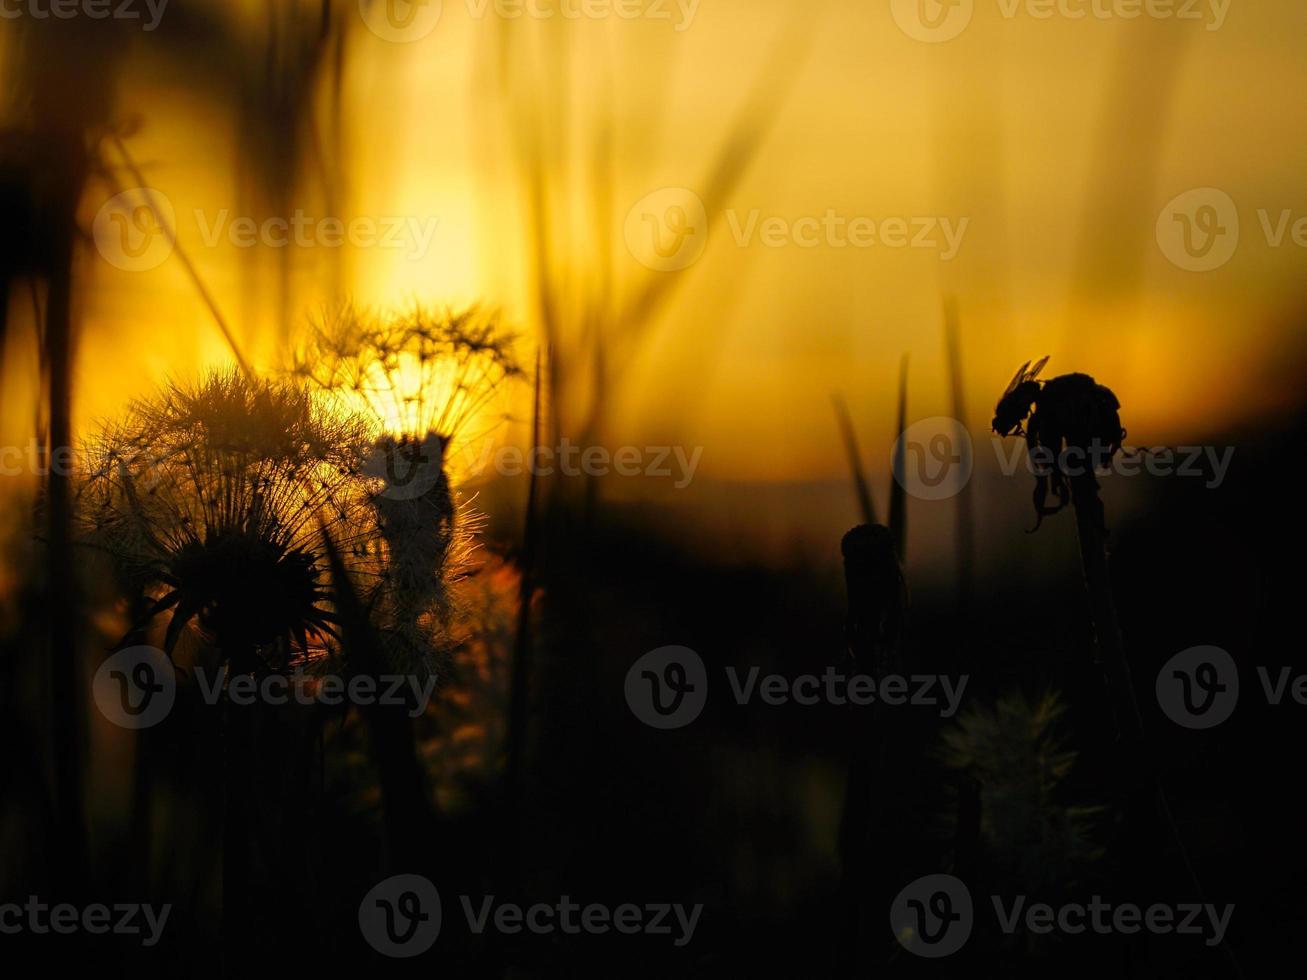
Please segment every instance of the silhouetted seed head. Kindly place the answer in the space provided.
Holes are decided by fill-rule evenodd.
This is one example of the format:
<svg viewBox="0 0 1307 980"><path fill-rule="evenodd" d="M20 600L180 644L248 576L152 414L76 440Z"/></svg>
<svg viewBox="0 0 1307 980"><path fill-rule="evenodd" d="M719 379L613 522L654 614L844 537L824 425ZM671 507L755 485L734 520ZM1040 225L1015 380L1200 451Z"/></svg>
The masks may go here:
<svg viewBox="0 0 1307 980"><path fill-rule="evenodd" d="M479 429L495 425L495 401L506 381L524 375L512 351L514 338L503 329L496 314L476 306L460 311L433 312L417 304L403 313L375 314L347 306L313 324L292 358L291 371L356 412L375 416L384 435L420 440L434 433L447 445L476 437Z"/></svg>
<svg viewBox="0 0 1307 980"><path fill-rule="evenodd" d="M185 628L193 627L241 672L281 667L319 652L334 634L330 592L322 559L321 528L327 527L353 562L352 572L376 584L380 579L380 539L359 464L370 433L364 421L320 410L305 389L277 382L250 380L235 372L209 375L193 387L170 385L155 397L136 402L121 423L105 429L87 451L87 474L78 494L79 515L87 542L104 548L153 601L146 619L169 616L164 648L170 655Z"/></svg>
<svg viewBox="0 0 1307 980"><path fill-rule="evenodd" d="M406 311L380 316L348 306L313 325L293 358L292 374L307 381L331 403L370 416L376 432L363 470L373 481L372 505L387 554L385 599L373 610L384 637L393 637L392 654L402 663L452 611L450 585L467 573L481 521L469 502L461 502L450 475L450 449L482 437L498 420L494 407L505 383L523 374L512 353L512 337L503 331L495 314L477 307L437 313L416 305Z"/></svg>

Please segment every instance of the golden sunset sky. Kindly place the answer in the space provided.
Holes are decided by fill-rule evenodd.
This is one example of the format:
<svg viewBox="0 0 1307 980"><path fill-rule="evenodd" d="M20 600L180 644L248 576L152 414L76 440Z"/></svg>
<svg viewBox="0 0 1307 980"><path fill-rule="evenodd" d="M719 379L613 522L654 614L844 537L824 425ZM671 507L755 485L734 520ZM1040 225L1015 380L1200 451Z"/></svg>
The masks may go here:
<svg viewBox="0 0 1307 980"><path fill-rule="evenodd" d="M522 357L531 359L539 327L525 186L513 152L527 117L543 132L551 250L571 289L583 290L608 267L618 300L657 276L677 280L624 370L614 373L607 443L672 443L706 447L700 472L714 478L800 480L839 477L846 468L829 410L831 392L847 397L874 468L886 469L899 355L911 355L911 418L948 412L941 311L945 295L958 300L972 431L982 433L1000 389L1021 361L1051 353L1050 374L1080 369L1111 385L1128 409L1126 425L1141 442L1175 441L1264 410L1275 395L1257 380L1300 345L1300 276L1307 256L1293 223L1306 216L1306 6L1289 0L1176 0L1174 17L1125 16L1140 4L974 0L967 24L951 40L919 40L901 26L913 4L728 0L624 6L642 17L507 17L515 5L446 0L429 35L407 44L379 38L353 2L344 74L341 173L330 204L342 220L404 221L400 247L239 248L222 229L241 216L268 217L243 195L247 160L266 149L239 142L234 114L158 54L168 26L137 41L115 85L117 112L141 121L126 143L149 182L175 209L178 239L256 362L276 361L282 253L294 321L346 295L364 304L492 302L523 332ZM213 319L175 256L146 271L125 271L105 261L88 238L79 290L82 333L76 413L85 426L159 381L229 357ZM706 212L706 246L696 262L673 272L650 271L637 203L651 196L666 219L668 202L708 196L707 177L761 75L779 76L790 71L769 102L761 141L740 180ZM1219 268L1191 272L1167 258L1157 228L1180 229L1167 204L1195 187L1222 191L1237 209L1238 247ZM21 439L31 399L22 382L32 354L14 341L5 391L6 439ZM303 166L295 206L314 219L330 216L322 178ZM599 191L589 163L605 118L611 118L611 194ZM256 3L222 5L257 40L265 23ZM81 206L89 230L110 192L95 186ZM874 241L850 241L850 227L877 229ZM315 126L327 117L326 87L316 96ZM921 246L897 242L897 218Z"/></svg>

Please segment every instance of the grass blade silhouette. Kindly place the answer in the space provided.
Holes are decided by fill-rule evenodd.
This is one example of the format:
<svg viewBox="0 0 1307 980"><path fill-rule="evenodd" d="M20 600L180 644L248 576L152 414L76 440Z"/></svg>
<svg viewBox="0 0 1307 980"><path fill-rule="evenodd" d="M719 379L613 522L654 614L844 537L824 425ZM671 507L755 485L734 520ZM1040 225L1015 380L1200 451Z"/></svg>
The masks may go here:
<svg viewBox="0 0 1307 980"><path fill-rule="evenodd" d="M869 525L877 523L874 503L864 469L853 423L846 404L840 395L832 395L832 402L837 422L845 448L855 492L864 523Z"/></svg>
<svg viewBox="0 0 1307 980"><path fill-rule="evenodd" d="M957 594L959 611L965 612L970 607L974 576L975 542L974 506L970 490L970 481L966 481L955 496L956 514L956 536ZM950 386L951 412L956 422L966 429L967 415L959 320L956 297L947 297L944 308L944 328Z"/></svg>
<svg viewBox="0 0 1307 980"><path fill-rule="evenodd" d="M903 436L906 426L909 357L904 353L900 366L900 378L896 430L898 434L892 464L893 472L890 484L889 527L896 555L900 563L906 563L907 513L906 489L904 485L906 478L906 446Z"/></svg>

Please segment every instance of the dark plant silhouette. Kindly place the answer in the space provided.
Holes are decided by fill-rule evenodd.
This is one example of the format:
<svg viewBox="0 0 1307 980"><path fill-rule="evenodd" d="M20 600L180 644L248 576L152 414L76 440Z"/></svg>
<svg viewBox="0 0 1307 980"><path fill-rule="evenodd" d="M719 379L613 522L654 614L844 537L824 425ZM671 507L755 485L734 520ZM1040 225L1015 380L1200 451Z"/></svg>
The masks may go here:
<svg viewBox="0 0 1307 980"><path fill-rule="evenodd" d="M375 315L348 305L313 325L292 356L290 375L306 382L340 410L368 417L374 433L363 470L376 482L370 498L386 553L387 600L376 608L374 620L383 630L383 643L392 661L409 668L422 661L409 655L426 628L423 619L432 612L446 619L451 611L451 586L469 570L481 519L469 502L461 502L451 482L449 459L455 447L468 448L498 421L494 406L505 384L523 374L512 352L512 339L495 314L476 307L439 314L417 304L402 313Z"/></svg>
<svg viewBox="0 0 1307 980"><path fill-rule="evenodd" d="M1135 833L1146 834L1152 827L1172 841L1191 885L1200 896L1203 891L1156 769L1147 739L1113 594L1107 551L1107 524L1095 470L1107 464L1121 448L1126 435L1119 416L1120 403L1112 391L1085 374L1070 374L1042 382L1036 378L1047 362L1047 356L1031 367L1029 361L1020 368L997 404L992 429L1001 436L1024 435L1038 476L1034 499L1039 520L1064 508L1069 500L1075 510L1079 548L1096 641L1111 695L1111 707L1120 738L1126 786ZM1242 973L1229 942L1221 942L1223 950L1236 973ZM1055 507L1045 506L1050 487L1059 501Z"/></svg>
<svg viewBox="0 0 1307 980"><path fill-rule="evenodd" d="M993 430L1000 435L1025 436L1036 470L1035 506L1040 523L1045 515L1058 512L1070 501L1075 507L1080 550L1098 644L1106 663L1118 723L1131 746L1142 749L1143 728L1111 590L1106 553L1106 525L1095 470L1119 451L1126 432L1120 425L1116 395L1085 374L1071 374L1043 382L1036 379L1049 358L1045 357L1031 367L1029 361L1018 370L996 407ZM1060 503L1050 509L1045 504L1050 487Z"/></svg>
<svg viewBox="0 0 1307 980"><path fill-rule="evenodd" d="M86 471L77 499L83 541L109 552L122 577L142 589L141 614L127 637L166 617L163 647L171 657L188 631L201 643L193 659L203 662L211 649L232 675L263 675L324 658L336 642L339 600L326 561L327 528L344 538L356 573L373 591L381 587L379 537L361 464L370 431L365 421L319 407L305 388L278 381L254 380L234 370L207 375L193 386L174 384L132 406L124 419L105 429L86 451ZM268 752L281 729L272 712L256 704L238 707L224 699L222 720L223 770L223 930L229 940L242 935L257 948L270 938L253 911L287 885L269 870L281 861L267 810L292 763L293 751Z"/></svg>
<svg viewBox="0 0 1307 980"><path fill-rule="evenodd" d="M871 712L855 714L847 735L848 777L840 829L844 900L847 916L846 954L850 964L857 963L870 935L876 935L876 910L893 894L896 864L878 856L878 842L893 833L899 819L897 809L879 790L894 783L910 762L912 748L905 743L897 717L876 706ZM903 648L907 624L907 588L891 530L881 525L861 525L850 530L841 541L848 601L844 632L851 672L882 682L887 675L903 671Z"/></svg>
<svg viewBox="0 0 1307 980"><path fill-rule="evenodd" d="M131 578L144 584L152 599L137 629L159 616L168 617L163 649L171 655L189 625L240 673L280 669L321 649L335 633L319 535L319 519L345 530L360 571L379 577L376 522L370 518L361 461L369 430L362 421L316 407L306 389L232 373L212 374L193 387L171 386L159 396L136 403L125 420L106 430L87 452L87 478L78 496L86 541L106 549Z"/></svg>
<svg viewBox="0 0 1307 980"><path fill-rule="evenodd" d="M1048 360L1047 356L1031 366L1029 361L1019 369L996 406L992 427L999 436L1018 435L1026 439L1036 476L1034 499L1038 529L1044 517L1057 513L1067 506L1077 485L1082 490L1079 504L1096 509L1099 525L1104 527L1100 505L1096 506L1098 485L1093 472L1107 464L1121 450L1126 434L1119 417L1120 404L1112 391L1085 374L1070 374L1043 381L1037 379ZM1058 503L1047 504L1050 489Z"/></svg>
<svg viewBox="0 0 1307 980"><path fill-rule="evenodd" d="M1028 894L1048 894L1050 889L1069 887L1103 854L1097 828L1105 808L1071 802L1065 798L1065 785L1078 758L1059 728L1067 710L1057 693L1046 693L1033 700L1017 692L1000 697L991 705L976 704L966 707L953 724L941 734L940 762L975 782L979 790L980 840L986 865L1005 890Z"/></svg>

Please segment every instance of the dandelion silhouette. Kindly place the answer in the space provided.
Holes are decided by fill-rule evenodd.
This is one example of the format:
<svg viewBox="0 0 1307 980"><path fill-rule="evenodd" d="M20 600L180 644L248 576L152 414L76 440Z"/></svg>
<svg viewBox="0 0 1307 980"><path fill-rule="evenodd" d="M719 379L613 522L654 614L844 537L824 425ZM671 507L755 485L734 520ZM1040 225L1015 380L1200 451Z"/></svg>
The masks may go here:
<svg viewBox="0 0 1307 980"><path fill-rule="evenodd" d="M467 572L481 520L469 503L460 503L450 481L450 448L485 436L484 428L493 423L492 404L504 383L523 374L511 352L511 338L501 328L495 315L476 307L456 312L435 313L417 305L402 313L374 316L349 305L314 325L292 359L291 375L303 379L343 411L368 415L377 429L363 470L377 485L370 498L386 551L387 601L377 609L391 658L413 666L413 653L423 648L427 617L447 617L451 605L449 586Z"/></svg>
<svg viewBox="0 0 1307 980"><path fill-rule="evenodd" d="M992 429L1000 435L1024 435L1037 468L1034 500L1038 518L1036 531L1045 516L1062 510L1069 500L1075 509L1079 548L1097 641L1102 653L1111 688L1116 719L1124 738L1135 747L1143 745L1143 728L1112 593L1106 550L1106 522L1095 471L1119 451L1126 434L1119 417L1120 405L1115 395L1086 374L1072 374L1041 382L1036 378L1047 362L1047 356L1031 367L1029 361L1019 369L997 405ZM1045 504L1050 487L1059 501L1054 507Z"/></svg>
<svg viewBox="0 0 1307 980"><path fill-rule="evenodd" d="M513 337L503 330L496 315L479 307L436 313L416 304L405 312L376 315L349 305L314 324L293 358L291 372L341 401L350 411L375 416L384 436L398 443L421 443L435 436L442 446L478 438L477 426L484 426L494 400L505 381L524 375L512 352Z"/></svg>
<svg viewBox="0 0 1307 980"><path fill-rule="evenodd" d="M85 540L110 552L124 577L139 584L150 597L138 630L160 616L169 616L163 647L170 656L188 626L217 648L236 673L281 669L322 649L335 634L330 590L322 560L321 529L332 528L337 540L344 540L360 574L379 577L376 522L370 513L360 463L370 433L365 421L321 409L306 389L276 381L251 380L235 372L210 374L192 388L172 384L155 397L134 404L123 422L105 429L87 452L87 476L78 497Z"/></svg>
<svg viewBox="0 0 1307 980"><path fill-rule="evenodd" d="M1153 764L1115 604L1107 559L1105 514L1094 470L1108 463L1121 448L1126 435L1119 418L1120 403L1112 391L1085 374L1072 374L1041 382L1036 378L1048 360L1046 356L1031 369L1029 361L1019 369L997 405L992 429L1000 435L1024 435L1038 469L1034 500L1039 520L1071 503L1074 508L1080 554L1096 640L1106 674L1129 781L1131 805L1136 820L1157 819L1180 855L1194 890L1200 895L1204 892ZM1237 974L1243 975L1229 945L1221 943ZM1046 500L1050 487L1059 500L1056 506L1047 507Z"/></svg>
<svg viewBox="0 0 1307 980"><path fill-rule="evenodd" d="M1018 370L996 407L993 428L1000 436L1024 435L1036 468L1035 503L1038 529L1044 516L1059 512L1070 501L1075 511L1079 547L1098 645L1103 654L1110 681L1117 720L1129 742L1142 745L1143 729L1112 593L1106 553L1106 523L1095 470L1108 462L1120 449L1126 434L1119 417L1120 404L1113 393L1086 374L1072 374L1041 382L1036 378L1047 362L1047 356L1031 367L1029 361ZM1050 508L1045 501L1051 488L1059 502Z"/></svg>

